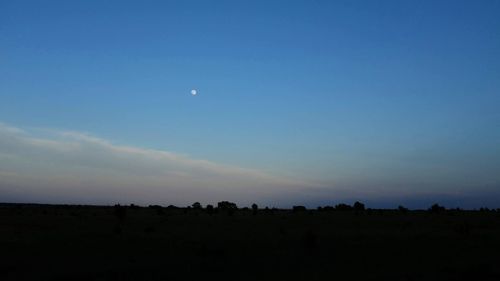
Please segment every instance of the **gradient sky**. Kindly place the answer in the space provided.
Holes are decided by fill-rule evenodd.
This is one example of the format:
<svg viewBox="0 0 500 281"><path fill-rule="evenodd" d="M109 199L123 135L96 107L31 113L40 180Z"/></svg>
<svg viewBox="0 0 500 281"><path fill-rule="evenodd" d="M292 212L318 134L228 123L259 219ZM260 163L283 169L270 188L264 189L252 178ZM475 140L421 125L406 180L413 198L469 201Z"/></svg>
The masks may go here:
<svg viewBox="0 0 500 281"><path fill-rule="evenodd" d="M411 207L425 207L436 201L451 207L500 207L500 1L10 1L0 1L0 201L14 202L179 204L186 205L196 201L208 203L229 199L242 204L254 202L276 206L332 204L361 200L372 206L394 207L403 203ZM190 96L190 89L198 89L198 96Z"/></svg>

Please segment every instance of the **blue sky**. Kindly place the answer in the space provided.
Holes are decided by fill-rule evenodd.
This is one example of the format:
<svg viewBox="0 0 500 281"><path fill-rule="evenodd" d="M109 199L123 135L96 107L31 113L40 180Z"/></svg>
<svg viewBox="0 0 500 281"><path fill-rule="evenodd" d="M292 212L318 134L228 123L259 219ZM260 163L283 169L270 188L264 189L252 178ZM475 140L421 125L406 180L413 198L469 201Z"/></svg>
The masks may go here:
<svg viewBox="0 0 500 281"><path fill-rule="evenodd" d="M221 165L261 172L303 187L292 195L276 192L271 200L258 192L253 196L233 191L253 184L254 178L241 179L241 187L227 187L232 200L246 202L245 198L277 205L296 203L312 204L357 198L374 203L403 201L416 206L440 200L473 206L500 206L500 200L491 200L500 190L500 1L1 1L0 6L0 120L6 133L1 137L12 138L13 129L24 132L18 137L30 144L35 140L74 142L60 139L64 132L77 132L115 145L173 153ZM35 186L17 195L15 186L31 185L18 178L41 170L40 166L29 164L33 156L23 154L6 145L0 157L4 181L2 191L15 194L5 200L75 200L71 192L58 199L49 191ZM192 193L179 190L178 205L198 200L196 191L202 187L190 182ZM124 199L109 197L101 202L124 200L148 201L138 191ZM108 181L96 182L95 197L109 188ZM86 179L94 177L75 168L72 174ZM55 168L39 175L49 179L58 172ZM59 159L44 148L46 159ZM104 160L97 158L89 162L96 166ZM13 165L12 156L25 164ZM190 181L195 175L183 168ZM54 167L68 166L61 159ZM197 89L199 94L191 97L190 89ZM7 175L17 174L15 179L5 180ZM74 154L75 162L83 156ZM111 171L105 178L113 179Z"/></svg>

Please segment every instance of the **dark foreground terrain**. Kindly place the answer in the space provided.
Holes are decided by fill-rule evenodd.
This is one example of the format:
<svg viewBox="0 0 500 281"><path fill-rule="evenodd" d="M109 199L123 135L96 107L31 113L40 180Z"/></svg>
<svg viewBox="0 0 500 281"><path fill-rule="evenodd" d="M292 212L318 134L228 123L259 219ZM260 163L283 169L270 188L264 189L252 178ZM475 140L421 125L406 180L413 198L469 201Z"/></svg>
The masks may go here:
<svg viewBox="0 0 500 281"><path fill-rule="evenodd" d="M0 280L214 280L389 280L500 280L500 211L462 211L350 210L257 210L220 210L164 208L156 206L140 208L134 206L114 207L0 204Z"/></svg>

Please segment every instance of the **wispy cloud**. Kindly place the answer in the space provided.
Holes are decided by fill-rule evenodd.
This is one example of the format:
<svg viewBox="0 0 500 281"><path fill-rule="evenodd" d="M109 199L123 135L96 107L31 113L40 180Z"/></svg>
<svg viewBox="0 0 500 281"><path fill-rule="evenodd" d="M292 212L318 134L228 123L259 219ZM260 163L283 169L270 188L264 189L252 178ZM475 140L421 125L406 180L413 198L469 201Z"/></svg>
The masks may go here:
<svg viewBox="0 0 500 281"><path fill-rule="evenodd" d="M273 206L289 206L293 204L304 204L310 207L362 200L373 206L393 207L401 202L416 207L424 207L433 202L448 202L450 206L479 207L483 205L498 206L498 184L469 185L459 186L454 182L442 182L418 180L419 170L411 170L416 174L410 178L374 178L366 177L339 179L336 183L326 182L319 184L308 181L276 175L257 170L221 164L172 152L117 144L85 133L47 129L30 129L14 127L0 123L0 202L82 203L97 204L129 203L144 204L165 204L186 205L198 201L205 203L215 203L222 200L230 200L247 206L253 202Z"/></svg>
<svg viewBox="0 0 500 281"><path fill-rule="evenodd" d="M187 204L194 201L211 202L222 200L233 200L244 205L254 201L271 201L279 195L282 199L312 185L305 182L269 174L262 171L220 164L166 151L114 144L107 140L84 133L52 130L42 134L37 131L18 128L0 123L0 201L21 200L26 201L92 203L113 203L117 202L147 204L155 203L168 204Z"/></svg>

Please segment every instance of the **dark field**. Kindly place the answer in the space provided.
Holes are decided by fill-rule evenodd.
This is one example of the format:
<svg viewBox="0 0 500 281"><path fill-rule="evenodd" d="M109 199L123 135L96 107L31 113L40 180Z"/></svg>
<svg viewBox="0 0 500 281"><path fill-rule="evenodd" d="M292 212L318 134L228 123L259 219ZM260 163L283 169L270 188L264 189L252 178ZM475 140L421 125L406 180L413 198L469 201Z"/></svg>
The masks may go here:
<svg viewBox="0 0 500 281"><path fill-rule="evenodd" d="M25 205L2 204L0 208L0 280L195 280L229 279L238 280L500 280L500 211L405 211L389 210L342 211L334 210L324 211L258 210L255 215L251 209L234 211L216 210L210 214L204 209L174 209L162 208Z"/></svg>

